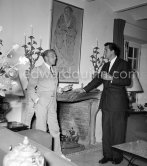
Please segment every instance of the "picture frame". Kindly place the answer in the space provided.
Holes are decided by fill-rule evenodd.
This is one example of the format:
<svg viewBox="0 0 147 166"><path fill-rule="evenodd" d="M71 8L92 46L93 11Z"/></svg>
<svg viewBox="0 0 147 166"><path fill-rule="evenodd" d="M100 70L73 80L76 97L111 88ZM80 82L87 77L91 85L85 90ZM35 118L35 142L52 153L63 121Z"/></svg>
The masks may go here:
<svg viewBox="0 0 147 166"><path fill-rule="evenodd" d="M53 2L52 16L51 31L50 48L55 50L57 55L57 66L59 73L59 82L62 83L79 83L79 72L80 68L81 50L82 37L83 19L84 9L75 6L62 2L55 0Z"/></svg>

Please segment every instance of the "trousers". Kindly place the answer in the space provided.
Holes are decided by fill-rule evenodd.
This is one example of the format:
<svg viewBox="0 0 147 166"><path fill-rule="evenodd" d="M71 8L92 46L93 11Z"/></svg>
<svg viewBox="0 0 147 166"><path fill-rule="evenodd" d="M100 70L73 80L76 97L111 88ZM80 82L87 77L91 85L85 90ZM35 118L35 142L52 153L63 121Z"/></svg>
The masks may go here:
<svg viewBox="0 0 147 166"><path fill-rule="evenodd" d="M59 126L57 118L57 105L56 96L54 95L49 94L49 92L40 92L39 95L39 100L37 104L35 106L32 100L31 102L31 97L28 101L27 112L26 110L27 115L25 119L25 124L29 126L30 128L32 118L35 112L36 116L36 129L38 129L46 132L47 130L47 126L48 124L49 131L52 136L54 139L54 151L60 155L62 154L60 140L60 133Z"/></svg>
<svg viewBox="0 0 147 166"><path fill-rule="evenodd" d="M112 147L113 145L120 144L125 142L125 138L126 124L127 119L126 118L126 112L124 111L113 111L103 110L102 115L102 133L103 131L102 139L103 151L103 155L108 158L121 159L123 158L123 156L122 154L118 152L113 150Z"/></svg>

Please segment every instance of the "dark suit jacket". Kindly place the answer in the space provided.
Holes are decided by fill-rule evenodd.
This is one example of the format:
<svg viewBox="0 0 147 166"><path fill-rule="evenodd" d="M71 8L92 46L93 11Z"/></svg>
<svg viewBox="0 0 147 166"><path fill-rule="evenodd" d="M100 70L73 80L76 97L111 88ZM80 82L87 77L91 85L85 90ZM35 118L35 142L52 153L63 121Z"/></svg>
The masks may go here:
<svg viewBox="0 0 147 166"><path fill-rule="evenodd" d="M105 109L111 111L126 111L128 108L128 95L127 95L125 86L129 86L131 83L130 70L130 68L128 64L129 63L124 60L119 58L117 58L114 63L109 73L109 74L113 76L113 81L106 81L102 79L101 78L101 74L97 75L86 87L85 85L84 89L87 93L88 92L97 87L101 84L103 83L104 86L102 94L100 103L100 107L102 110ZM108 71L108 63L105 63L103 67L102 68L101 72L104 71Z"/></svg>

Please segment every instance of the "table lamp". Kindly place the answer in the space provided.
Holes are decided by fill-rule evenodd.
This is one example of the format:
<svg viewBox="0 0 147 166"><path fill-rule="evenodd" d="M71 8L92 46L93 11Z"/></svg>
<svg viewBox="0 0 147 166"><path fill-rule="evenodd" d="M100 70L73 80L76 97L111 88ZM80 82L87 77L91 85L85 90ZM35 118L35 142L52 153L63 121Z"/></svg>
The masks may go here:
<svg viewBox="0 0 147 166"><path fill-rule="evenodd" d="M127 93L128 91L129 103L130 101L130 106L132 109L132 103L136 102L136 93L140 93L143 92L143 89L141 85L136 72L132 72L131 79L132 81L130 86L126 87Z"/></svg>

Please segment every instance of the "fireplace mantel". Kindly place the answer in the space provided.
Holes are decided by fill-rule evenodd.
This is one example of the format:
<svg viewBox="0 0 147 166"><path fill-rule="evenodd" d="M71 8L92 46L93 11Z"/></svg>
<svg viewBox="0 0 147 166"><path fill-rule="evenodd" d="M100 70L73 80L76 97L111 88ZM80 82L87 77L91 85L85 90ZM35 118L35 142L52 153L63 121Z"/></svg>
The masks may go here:
<svg viewBox="0 0 147 166"><path fill-rule="evenodd" d="M87 93L85 92L81 93L72 91L61 93L63 94L59 93L58 92L57 99L60 103L61 102L68 102L70 103L83 101L91 99L94 99L99 100L101 95L101 91L97 89L94 89L94 90ZM72 99L69 97L74 96Z"/></svg>
<svg viewBox="0 0 147 166"><path fill-rule="evenodd" d="M95 144L96 140L95 136L96 118L96 116L98 112L99 103L101 95L101 93L99 90L95 90L88 93L79 93L71 91L70 92L66 92L62 94L58 94L57 101L58 99L58 115L61 131L64 135L64 132L69 130L73 127L79 134L79 143L86 145L91 144ZM72 98L71 100L71 96L75 96Z"/></svg>

